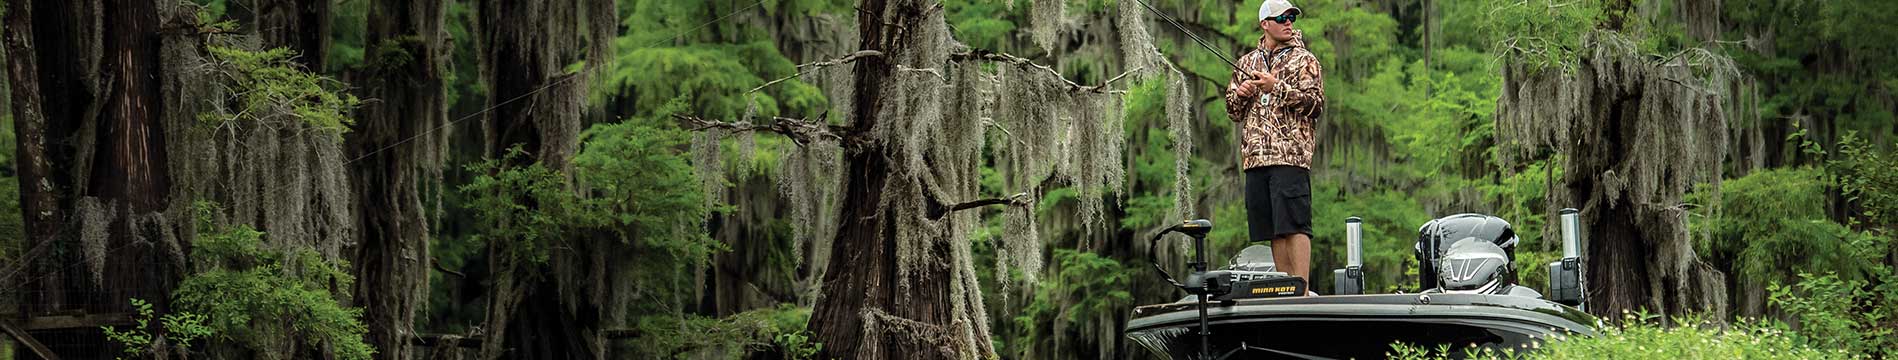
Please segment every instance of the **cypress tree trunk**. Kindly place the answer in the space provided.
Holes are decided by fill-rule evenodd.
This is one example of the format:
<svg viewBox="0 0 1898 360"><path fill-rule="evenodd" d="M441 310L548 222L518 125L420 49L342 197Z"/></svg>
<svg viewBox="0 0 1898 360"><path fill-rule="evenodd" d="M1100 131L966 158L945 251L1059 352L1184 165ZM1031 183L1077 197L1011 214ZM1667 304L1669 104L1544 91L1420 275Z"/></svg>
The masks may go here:
<svg viewBox="0 0 1898 360"><path fill-rule="evenodd" d="M332 25L332 0L253 0L250 7L254 12L254 25L262 38L266 48L286 47L297 51L301 56L298 60L312 72L323 72L330 45L330 32ZM371 6L378 8L391 5L371 1ZM440 15L432 18L417 20L439 21ZM406 4L410 1L402 1L397 3ZM376 35L370 34L371 40Z"/></svg>
<svg viewBox="0 0 1898 360"><path fill-rule="evenodd" d="M491 158L505 158L509 149L518 146L531 155L516 166L535 162L570 175L570 161L577 149L588 85L587 72L598 66L616 29L616 11L611 0L586 0L535 2L488 0L479 4L481 43L485 46L481 69L487 84L492 110L486 114L482 128ZM488 248L491 274L482 358L543 359L606 358L601 313L612 310L603 303L605 267L602 252L592 251L580 244L551 253L546 264L520 263L517 257L498 253L502 241L529 241L524 239L490 239ZM567 65L585 60L588 70L566 73Z"/></svg>
<svg viewBox="0 0 1898 360"><path fill-rule="evenodd" d="M169 266L177 263L159 255L165 230L159 213L167 209L170 182L162 116L159 10L153 1L13 1L9 5L6 41L11 62L9 69L19 130L23 204L29 246L37 263L28 273L25 285L38 295L23 301L34 306L26 311L84 310L102 312L123 311L128 297L148 299L161 309L177 273ZM71 231L79 236L60 236Z"/></svg>
<svg viewBox="0 0 1898 360"><path fill-rule="evenodd" d="M932 2L903 0L864 0L858 7L860 49L881 51L886 55L859 59L853 66L854 87L849 138L869 138L844 147L844 181L841 230L837 231L822 288L822 295L813 312L810 327L823 347L817 358L900 359L953 359L988 354L986 339L968 339L959 329L987 324L957 324L958 311L981 311L958 308L955 302L965 300L952 293L957 265L950 246L963 246L939 239L900 239L918 236L901 230L903 219L918 216L899 204L922 194L914 193L916 177L895 178L904 171L891 162L904 135L895 129L885 138L875 130L917 120L892 114L892 108L905 108L904 80L896 79L899 63L934 44L928 43L926 26L941 26L940 17L929 17ZM926 244L919 255L949 261L912 264L904 275L902 259L900 241Z"/></svg>
<svg viewBox="0 0 1898 360"><path fill-rule="evenodd" d="M33 2L16 0L7 2L4 23L4 38L12 109L17 137L16 170L21 188L21 211L25 227L23 249L29 249L27 256L43 253L39 250L47 246L60 234L60 204L56 198L55 177L50 164L52 159L47 146L49 130L40 89L42 73L38 66L39 56L35 46ZM26 281L3 284L9 287L37 291L55 289L29 277ZM26 300L21 304L31 304L48 299L10 299L7 301Z"/></svg>
<svg viewBox="0 0 1898 360"><path fill-rule="evenodd" d="M446 144L444 84L442 70L448 58L446 34L443 29L446 5L441 0L419 0L403 2L373 2L368 17L367 45L376 50L362 74L358 74L365 98L381 100L367 103L358 112L357 126L346 144L354 162L350 168L357 183L355 190L360 236L352 264L356 266L355 300L363 308L369 343L378 349L379 359L412 359L410 343L416 312L428 297L430 224L422 190L437 188ZM320 51L304 57L321 58Z"/></svg>
<svg viewBox="0 0 1898 360"><path fill-rule="evenodd" d="M1565 197L1581 209L1587 261L1588 310L1607 315L1644 309L1665 316L1699 313L1721 318L1728 307L1724 275L1696 255L1687 227L1687 212L1679 206L1687 192L1703 182L1717 191L1727 144L1729 87L1735 80L1732 60L1711 53L1686 51L1662 62L1640 52L1633 42L1615 32L1596 31L1582 41L1587 50L1573 75L1554 68L1537 71L1515 61L1505 68L1502 98L1498 102L1497 131L1510 137L1505 146L1520 150L1550 147L1563 156ZM1503 151L1505 157L1521 152Z"/></svg>

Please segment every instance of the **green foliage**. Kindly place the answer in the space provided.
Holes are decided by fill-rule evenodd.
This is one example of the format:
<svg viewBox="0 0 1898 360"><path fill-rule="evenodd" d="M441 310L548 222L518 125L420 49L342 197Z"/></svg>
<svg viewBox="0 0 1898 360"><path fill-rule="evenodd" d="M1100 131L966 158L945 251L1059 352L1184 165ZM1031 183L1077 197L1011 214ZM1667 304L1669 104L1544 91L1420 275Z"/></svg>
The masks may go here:
<svg viewBox="0 0 1898 360"><path fill-rule="evenodd" d="M774 339L774 344L785 352L785 358L789 360L802 360L815 358L816 354L822 350L822 344L813 341L811 333L806 332L786 332L778 334Z"/></svg>
<svg viewBox="0 0 1898 360"><path fill-rule="evenodd" d="M24 215L21 209L20 186L17 178L13 155L17 147L10 104L3 104L9 108L0 109L0 263L12 263L11 254L21 251L16 247L23 246L19 241L24 239Z"/></svg>
<svg viewBox="0 0 1898 360"><path fill-rule="evenodd" d="M1853 133L1847 133L1840 142L1837 154L1827 165L1827 172L1837 176L1838 185L1848 201L1863 208L1864 220L1871 225L1884 227L1888 230L1898 231L1898 157L1859 137Z"/></svg>
<svg viewBox="0 0 1898 360"><path fill-rule="evenodd" d="M192 0L199 6L195 16L200 26L205 29L209 29L222 32L228 32L235 31L237 27L237 22L233 20L223 19L227 12L228 4L228 0Z"/></svg>
<svg viewBox="0 0 1898 360"><path fill-rule="evenodd" d="M633 312L674 312L680 295L690 295L696 283L689 281L695 270L709 262L712 253L728 250L725 245L708 237L702 225L709 212L725 210L707 206L704 195L682 153L688 136L685 132L644 118L595 126L582 133L583 147L573 160L573 177L537 162L530 162L517 146L503 158L486 160L466 166L476 177L459 188L480 229L472 240L494 244L491 256L506 257L523 264L547 264L550 249L574 241L614 241L590 245L587 249L624 249L642 258L633 264L632 277L642 280L634 291Z"/></svg>
<svg viewBox="0 0 1898 360"><path fill-rule="evenodd" d="M817 15L845 13L854 9L854 0L771 0L762 2L727 0L692 2L641 0L621 0L620 7L622 28L631 29L612 40L617 56L612 56L594 89L593 100L629 117L644 117L659 115L669 102L684 101L695 115L721 119L737 119L751 102L758 104L757 116L813 117L829 109L829 103L819 89L801 79L791 79L756 92L749 91L769 81L796 74L799 70L772 40L780 38L757 26L742 26L736 21L715 21L725 14L753 5L761 5L767 16L794 19ZM828 57L844 54L817 54Z"/></svg>
<svg viewBox="0 0 1898 360"><path fill-rule="evenodd" d="M131 303L137 314L132 318L136 326L121 331L113 326L101 326L108 340L119 345L121 349L118 359L140 358L157 350L151 347L158 334L154 334L151 322L156 315L152 305L141 299L133 298ZM168 344L188 352L190 342L198 338L211 336L211 329L203 325L206 320L205 316L184 312L163 315L159 319Z"/></svg>
<svg viewBox="0 0 1898 360"><path fill-rule="evenodd" d="M371 1L337 1L332 4L331 25L328 35L331 41L329 52L320 56L325 56L325 69L315 69L333 74L355 68L363 63L368 46L366 38L368 13ZM469 19L465 14L459 16L451 12L462 2L450 2L451 14L448 22L451 28L456 24L462 23ZM458 42L466 42L475 39L464 34L453 34ZM472 51L473 46L461 47L457 46L457 51Z"/></svg>
<svg viewBox="0 0 1898 360"><path fill-rule="evenodd" d="M1881 286L1873 287L1860 280L1842 280L1834 274L1816 275L1802 273L1800 282L1791 286L1782 286L1776 283L1769 287L1769 301L1799 320L1800 332L1793 335L1803 342L1819 348L1844 349L1856 354L1889 356L1898 346L1898 334L1894 334L1892 324L1898 311L1889 305L1898 300L1898 285L1892 285L1893 277L1887 273Z"/></svg>
<svg viewBox="0 0 1898 360"><path fill-rule="evenodd" d="M1761 124L1741 123L1741 127L1782 126L1796 121L1779 119L1809 118L1831 120L1842 132L1855 131L1865 134L1893 134L1895 122L1891 111L1892 99L1879 95L1898 90L1898 59L1887 55L1898 51L1898 42L1888 41L1898 37L1898 28L1890 25L1898 22L1898 3L1877 0L1804 1L1790 0L1737 0L1720 6L1724 17L1732 21L1738 34L1728 34L1729 39L1739 39L1769 32L1774 38L1772 51L1755 51L1740 44L1728 45L1727 52L1751 75L1755 76L1764 88L1759 111ZM1811 66L1811 58L1832 57L1838 65Z"/></svg>
<svg viewBox="0 0 1898 360"><path fill-rule="evenodd" d="M548 258L546 243L566 236L571 219L579 219L592 215L581 209L577 195L567 188L565 174L535 162L525 165L517 165L526 161L527 153L516 145L502 159L489 159L467 165L465 170L476 175L468 184L462 185L458 190L468 197L463 206L474 213L474 217L483 229L475 235L476 242L502 242L499 253L489 255L508 257L523 263L545 263Z"/></svg>
<svg viewBox="0 0 1898 360"><path fill-rule="evenodd" d="M356 97L343 91L343 84L330 78L309 72L292 60L297 55L294 51L284 48L256 51L214 46L208 46L208 50L219 71L230 83L231 98L227 107L215 114L200 115L200 121L210 126L224 126L233 121L245 120L269 122L288 121L299 121L315 129L340 134L348 131L353 122L349 115L360 102Z"/></svg>
<svg viewBox="0 0 1898 360"><path fill-rule="evenodd" d="M1069 350L1053 348L1057 344L1053 339L1077 335L1055 333L1063 329L1074 332L1084 328L1082 324L1109 325L1100 323L1101 319L1115 318L1125 307L1134 304L1130 289L1135 271L1146 269L1127 266L1115 259L1091 252L1057 248L1054 252L1050 267L1056 274L1042 278L1020 312L1013 316L1012 320L1020 332L1004 339L1006 343L1014 346L996 350L1006 358L1025 358L1050 351L1057 353ZM1056 323L1075 324L1063 326Z"/></svg>
<svg viewBox="0 0 1898 360"><path fill-rule="evenodd" d="M828 109L828 103L816 87L795 79L774 85L756 93L748 92L772 79L789 76L797 72L796 65L786 58L768 40L742 44L704 44L686 47L632 48L611 61L595 100L608 100L604 95L624 95L629 97L627 113L642 116L656 113L668 103L682 98L695 114L712 118L735 119L743 114L749 100L758 103L757 116L813 116ZM622 37L620 47L629 49L637 45Z"/></svg>
<svg viewBox="0 0 1898 360"><path fill-rule="evenodd" d="M1346 257L1344 220L1354 215L1364 220L1362 227L1362 257L1367 274L1366 289L1399 290L1415 291L1416 277L1403 275L1415 271L1414 249L1417 227L1430 220L1430 216L1414 198L1399 192L1385 190L1348 193L1331 183L1313 183L1313 225L1312 268L1314 288L1329 288L1331 269L1344 268ZM1321 246L1320 239L1325 239Z"/></svg>
<svg viewBox="0 0 1898 360"><path fill-rule="evenodd" d="M361 322L362 310L343 306L330 289L349 289L354 279L346 270L347 264L325 260L313 250L306 248L286 248L261 245L264 234L245 225L221 226L214 221L217 205L200 201L196 206L199 236L189 255L196 273L185 278L172 293L174 307L181 312L202 315L198 323L208 331L200 334L221 341L228 341L252 351L254 355L267 358L300 357L298 353L285 353L291 344L299 343L322 347L341 359L368 359L375 350L363 341L367 330Z"/></svg>
<svg viewBox="0 0 1898 360"><path fill-rule="evenodd" d="M1724 327L1690 317L1673 319L1672 323L1689 325L1670 327L1664 326L1652 315L1630 314L1622 324L1603 327L1600 335L1592 337L1560 337L1546 343L1534 343L1524 348L1510 349L1427 347L1401 343L1393 344L1390 358L1408 360L1487 359L1548 359L1555 360L1578 359L1843 359L1854 358L1852 353L1837 349L1826 349L1804 345L1782 324L1741 322Z"/></svg>
<svg viewBox="0 0 1898 360"><path fill-rule="evenodd" d="M1487 9L1487 14L1475 15L1479 21L1479 30L1491 34L1509 34L1494 45L1498 53L1512 52L1533 69L1544 69L1554 67L1571 70L1578 62L1580 54L1590 50L1582 48L1582 40L1606 15L1600 2L1588 1L1530 0L1526 1L1502 0L1484 0L1478 9Z"/></svg>
<svg viewBox="0 0 1898 360"><path fill-rule="evenodd" d="M1698 242L1699 251L1719 261L1729 263L1752 284L1789 280L1788 268L1819 272L1838 272L1850 279L1861 279L1869 264L1851 256L1848 246L1859 234L1826 218L1828 182L1820 170L1812 168L1762 170L1738 179L1725 181L1720 190L1722 202L1714 216L1698 226L1712 237ZM1703 187L1690 201L1705 201L1707 189Z"/></svg>
<svg viewBox="0 0 1898 360"><path fill-rule="evenodd" d="M1852 260L1864 263L1871 274L1871 281L1829 273L1817 276L1802 270L1796 284L1787 287L1775 282L1768 287L1770 304L1777 306L1797 320L1800 330L1794 337L1815 348L1839 349L1853 353L1876 357L1889 357L1898 354L1898 309L1898 276L1891 265L1882 262L1882 257L1893 249L1893 239L1866 234L1851 242L1848 248L1843 250Z"/></svg>
<svg viewBox="0 0 1898 360"><path fill-rule="evenodd" d="M787 304L780 307L752 310L721 318L712 318L693 315L682 316L658 315L640 317L635 322L635 330L642 334L622 345L629 345L627 358L651 359L742 359L755 352L773 351L783 355L787 359L809 359L822 348L822 344L813 342L812 335L805 329L811 314L811 309L791 306Z"/></svg>

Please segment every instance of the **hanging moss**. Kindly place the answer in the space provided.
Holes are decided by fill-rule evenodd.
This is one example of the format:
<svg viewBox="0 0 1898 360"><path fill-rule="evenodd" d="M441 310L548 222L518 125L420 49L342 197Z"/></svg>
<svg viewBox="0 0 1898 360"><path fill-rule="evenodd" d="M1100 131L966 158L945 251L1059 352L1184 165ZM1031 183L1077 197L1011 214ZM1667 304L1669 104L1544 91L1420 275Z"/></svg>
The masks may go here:
<svg viewBox="0 0 1898 360"><path fill-rule="evenodd" d="M1178 70L1167 71L1165 109L1175 160L1174 205L1170 220L1175 223L1189 219L1195 215L1196 210L1189 167L1191 163L1193 148L1191 109L1193 99L1188 91L1187 78Z"/></svg>
<svg viewBox="0 0 1898 360"><path fill-rule="evenodd" d="M284 48L256 51L210 45L208 50L212 64L219 68L217 74L225 76L230 83L229 88L232 98L228 107L213 115L202 116L200 120L212 126L221 126L233 121L248 119L267 122L290 120L301 121L317 129L332 131L339 135L354 123L348 115L360 102L353 96L341 91L341 83L300 68L292 59L297 56L294 51Z"/></svg>
<svg viewBox="0 0 1898 360"><path fill-rule="evenodd" d="M1036 0L1031 2L1031 37L1038 46L1045 52L1053 53L1060 34L1063 29L1065 19L1067 15L1066 0Z"/></svg>
<svg viewBox="0 0 1898 360"><path fill-rule="evenodd" d="M1582 56L1576 72L1538 71L1535 58L1511 60L1504 70L1505 83L1498 106L1499 157L1511 164L1524 162L1543 149L1552 149L1562 157L1571 200L1580 202L1590 254L1614 271L1590 272L1592 288L1614 283L1612 290L1591 299L1591 305L1610 311L1645 308L1667 314L1690 311L1725 313L1727 293L1723 274L1701 260L1691 244L1682 203L1684 195L1700 182L1719 190L1733 90L1740 75L1731 60L1698 48L1658 58L1642 53L1632 41L1616 33L1597 31L1583 39L1584 48L1593 50Z"/></svg>

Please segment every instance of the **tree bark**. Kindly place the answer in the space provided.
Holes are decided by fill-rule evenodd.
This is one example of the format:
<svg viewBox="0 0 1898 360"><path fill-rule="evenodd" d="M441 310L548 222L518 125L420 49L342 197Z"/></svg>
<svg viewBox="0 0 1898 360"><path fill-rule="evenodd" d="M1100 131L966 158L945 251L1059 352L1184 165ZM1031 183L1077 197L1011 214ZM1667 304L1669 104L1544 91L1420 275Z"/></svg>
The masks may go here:
<svg viewBox="0 0 1898 360"><path fill-rule="evenodd" d="M604 60L608 43L616 31L614 4L609 0L533 2L485 0L479 6L481 42L485 46L481 69L487 84L490 108L482 126L489 157L502 158L516 145L531 155L515 165L537 163L570 175L570 160L577 149L589 72ZM605 358L605 339L601 337L604 288L607 260L580 244L551 254L546 264L518 263L515 257L499 254L501 241L528 241L523 239L491 239L488 246L492 285L489 290L485 329L488 338L482 345L482 358L548 359ZM583 60L590 65L578 73L565 73L566 65ZM586 274L578 279L569 274Z"/></svg>
<svg viewBox="0 0 1898 360"><path fill-rule="evenodd" d="M61 212L57 198L47 145L47 119L42 105L40 85L41 72L38 66L38 54L34 46L33 5L30 1L7 1L4 22L4 38L12 107L17 144L15 164L21 192L21 211L24 227L24 249L28 249L23 259L30 259L59 236L61 224L57 215ZM30 277L11 277L15 279L25 278L29 281L9 281L5 285L25 289L46 290L43 284ZM20 304L31 304L44 299L10 299L6 301L26 300ZM10 267L3 271L15 270Z"/></svg>
<svg viewBox="0 0 1898 360"><path fill-rule="evenodd" d="M886 0L863 0L858 7L860 50L880 51L886 55L856 59L853 69L855 88L850 131L858 135L844 136L855 145L844 146L845 180L841 229L837 232L822 289L822 298L813 311L810 327L823 347L817 358L904 359L954 359L973 352L970 344L959 344L960 333L952 333L956 298L951 293L953 264L935 263L915 266L908 275L899 275L897 218L923 214L903 214L894 206L880 206L893 191L909 191L890 188L893 167L889 139L858 140L884 122L908 121L902 118L883 118L883 110L901 97L893 78L899 59L918 45L917 29L930 25L928 1ZM949 241L930 241L926 251L938 259L952 259Z"/></svg>
<svg viewBox="0 0 1898 360"><path fill-rule="evenodd" d="M408 359L414 357L410 344L416 312L428 297L430 222L422 191L434 177L428 176L443 167L446 115L443 66L448 60L447 41L443 26L446 4L439 0L419 0L406 2L373 2L368 17L367 44L389 44L409 55L398 59L367 59L376 63L357 77L363 81L364 98L375 99L359 109L356 129L347 140L356 184L359 239L353 263L356 267L355 301L364 308L363 321L368 328L368 343L378 349L378 359ZM306 53L305 59L320 58L322 51Z"/></svg>
<svg viewBox="0 0 1898 360"><path fill-rule="evenodd" d="M266 48L286 47L296 51L301 56L297 59L313 72L323 72L331 42L330 35L332 24L332 0L253 0L251 6L254 11L254 24ZM409 4L406 0L393 5L371 2L371 6L379 9L387 6L414 5L418 6L427 4ZM417 20L439 22L442 16ZM372 45L377 43L371 33L371 41L365 42Z"/></svg>
<svg viewBox="0 0 1898 360"><path fill-rule="evenodd" d="M131 297L147 299L162 311L175 277L174 263L161 256L159 238L166 235L161 213L168 208L170 185L162 114L159 9L152 1L8 1L5 36L16 123L23 218L28 249L34 252L20 287L31 289L23 310L32 314L59 311L125 312ZM74 216L77 203L91 204L92 217ZM91 230L74 232L68 225Z"/></svg>

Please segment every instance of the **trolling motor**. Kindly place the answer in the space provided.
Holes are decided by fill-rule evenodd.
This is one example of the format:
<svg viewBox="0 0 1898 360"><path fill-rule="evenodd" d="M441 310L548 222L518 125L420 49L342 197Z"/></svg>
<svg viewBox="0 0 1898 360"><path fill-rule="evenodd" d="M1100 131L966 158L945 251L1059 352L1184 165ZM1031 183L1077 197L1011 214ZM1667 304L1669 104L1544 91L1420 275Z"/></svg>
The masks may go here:
<svg viewBox="0 0 1898 360"><path fill-rule="evenodd" d="M1586 310L1583 304L1584 294L1582 267L1582 257L1580 253L1579 210L1572 208L1564 208L1560 213L1562 224L1563 248L1563 258L1548 265L1550 273L1548 288L1548 300Z"/></svg>
<svg viewBox="0 0 1898 360"><path fill-rule="evenodd" d="M1212 224L1209 219L1184 220L1183 223L1163 230L1150 239L1150 262L1170 284L1198 296L1200 350L1201 358L1206 358L1209 354L1209 340L1210 334L1207 316L1208 296L1217 290L1221 295L1231 289L1219 286L1217 276L1206 277L1206 255L1204 243L1204 236L1211 231ZM1157 242L1167 234L1177 232L1187 235L1193 239L1196 250L1195 259L1188 265L1195 271L1189 275L1187 284L1178 283L1159 263L1156 256Z"/></svg>
<svg viewBox="0 0 1898 360"><path fill-rule="evenodd" d="M1157 258L1157 251L1149 251L1150 262L1168 283L1198 297L1199 313L1200 359L1210 359L1208 340L1211 334L1209 330L1207 311L1210 299L1226 304L1238 299L1290 296L1298 296L1306 293L1307 284L1304 279L1278 272L1233 269L1209 271L1206 254L1205 237L1213 229L1210 219L1187 220L1159 232L1150 239L1150 249L1157 248L1159 241L1167 234L1176 232L1184 234L1193 239L1196 256L1188 265L1193 269L1184 283L1179 282L1161 266Z"/></svg>

